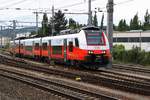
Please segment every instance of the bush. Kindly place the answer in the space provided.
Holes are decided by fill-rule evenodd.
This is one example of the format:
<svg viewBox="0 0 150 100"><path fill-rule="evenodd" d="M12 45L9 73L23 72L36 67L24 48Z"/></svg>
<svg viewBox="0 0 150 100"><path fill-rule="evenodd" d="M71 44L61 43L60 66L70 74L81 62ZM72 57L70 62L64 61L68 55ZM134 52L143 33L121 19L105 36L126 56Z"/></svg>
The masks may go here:
<svg viewBox="0 0 150 100"><path fill-rule="evenodd" d="M117 45L113 46L113 59L117 61L129 63L132 63L144 65L150 65L150 52L146 52L143 50L142 50L138 47L134 47L130 50L125 50L125 49L123 45Z"/></svg>
<svg viewBox="0 0 150 100"><path fill-rule="evenodd" d="M4 49L8 49L10 46L10 44L8 42L4 47Z"/></svg>
<svg viewBox="0 0 150 100"><path fill-rule="evenodd" d="M115 45L113 48L113 57L114 59L122 61L123 59L123 54L125 51L125 49L123 45Z"/></svg>

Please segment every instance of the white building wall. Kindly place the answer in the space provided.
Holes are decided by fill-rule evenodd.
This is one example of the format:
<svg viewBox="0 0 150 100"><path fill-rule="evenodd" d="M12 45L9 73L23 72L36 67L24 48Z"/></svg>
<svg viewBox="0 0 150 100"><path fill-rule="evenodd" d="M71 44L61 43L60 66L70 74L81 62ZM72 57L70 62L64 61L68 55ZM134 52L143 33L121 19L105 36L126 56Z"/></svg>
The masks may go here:
<svg viewBox="0 0 150 100"><path fill-rule="evenodd" d="M11 39L10 37L2 37L1 35L0 40L0 46L4 46L9 43L10 43Z"/></svg>
<svg viewBox="0 0 150 100"><path fill-rule="evenodd" d="M120 45L120 44L124 45L126 50L132 49L133 46L142 47L140 48L146 51L150 51L150 42L114 42L113 45L117 45L115 44ZM146 31L148 32L114 32L113 34L113 38L117 38L122 37L122 38L125 37L150 37L150 31Z"/></svg>

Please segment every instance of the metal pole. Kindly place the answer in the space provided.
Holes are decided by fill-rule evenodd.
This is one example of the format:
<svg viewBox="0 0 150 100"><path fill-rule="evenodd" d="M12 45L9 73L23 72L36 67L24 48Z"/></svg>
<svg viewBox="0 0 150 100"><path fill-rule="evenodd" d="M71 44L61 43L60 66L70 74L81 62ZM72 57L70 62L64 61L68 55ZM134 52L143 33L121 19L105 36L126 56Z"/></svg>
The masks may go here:
<svg viewBox="0 0 150 100"><path fill-rule="evenodd" d="M113 41L113 0L108 0L107 7L107 31L109 42L110 50L112 56ZM112 58L111 56L110 61L109 67L112 67Z"/></svg>
<svg viewBox="0 0 150 100"><path fill-rule="evenodd" d="M42 28L43 36L45 33L45 20L42 21L43 26ZM45 15L45 14L46 13L42 14Z"/></svg>
<svg viewBox="0 0 150 100"><path fill-rule="evenodd" d="M140 51L141 49L141 45L142 41L141 34L141 30L140 32L140 40L139 38L140 44Z"/></svg>
<svg viewBox="0 0 150 100"><path fill-rule="evenodd" d="M38 12L37 11L35 12L36 16L36 32L38 35Z"/></svg>
<svg viewBox="0 0 150 100"><path fill-rule="evenodd" d="M15 39L16 35L15 31L16 27L16 20L13 20L13 45L14 43L13 48L13 53L14 51L13 56L14 58L15 56Z"/></svg>
<svg viewBox="0 0 150 100"><path fill-rule="evenodd" d="M103 25L104 17L104 13L103 13L101 21L101 25L100 28L103 32Z"/></svg>
<svg viewBox="0 0 150 100"><path fill-rule="evenodd" d="M3 43L2 39L2 35L1 38L1 49L2 47L2 41Z"/></svg>
<svg viewBox="0 0 150 100"><path fill-rule="evenodd" d="M1 49L2 47L2 35L1 37ZM1 27L1 32L2 30L2 25Z"/></svg>
<svg viewBox="0 0 150 100"><path fill-rule="evenodd" d="M52 36L53 36L55 31L54 20L54 6L52 6Z"/></svg>
<svg viewBox="0 0 150 100"><path fill-rule="evenodd" d="M88 25L91 26L92 24L92 17L91 4L91 0L89 0L88 3Z"/></svg>

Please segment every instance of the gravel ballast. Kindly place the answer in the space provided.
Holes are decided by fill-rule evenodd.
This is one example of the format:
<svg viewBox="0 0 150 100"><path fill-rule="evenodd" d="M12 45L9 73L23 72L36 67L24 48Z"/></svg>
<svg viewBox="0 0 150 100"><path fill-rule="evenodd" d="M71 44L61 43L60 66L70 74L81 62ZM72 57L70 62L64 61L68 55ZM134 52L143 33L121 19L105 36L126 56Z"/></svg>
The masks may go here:
<svg viewBox="0 0 150 100"><path fill-rule="evenodd" d="M0 77L0 100L59 100L62 98L58 96L57 96L42 90L36 88L23 83L18 81L15 81L11 79L1 76Z"/></svg>

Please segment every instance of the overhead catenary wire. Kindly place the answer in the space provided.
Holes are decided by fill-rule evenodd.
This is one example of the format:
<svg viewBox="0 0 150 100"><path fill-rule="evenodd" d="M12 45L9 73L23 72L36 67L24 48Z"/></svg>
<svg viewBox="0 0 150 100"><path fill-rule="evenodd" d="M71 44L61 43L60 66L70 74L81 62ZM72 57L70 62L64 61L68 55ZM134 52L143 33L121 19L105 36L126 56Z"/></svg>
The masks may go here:
<svg viewBox="0 0 150 100"><path fill-rule="evenodd" d="M10 4L6 5L2 7L0 7L0 8L4 8L17 5L22 3L26 1L29 1L27 0L19 0L21 1L14 2Z"/></svg>
<svg viewBox="0 0 150 100"><path fill-rule="evenodd" d="M6 0L0 0L0 4L4 4L3 5L10 3L9 4L15 1L13 0L14 1L9 1L9 2Z"/></svg>
<svg viewBox="0 0 150 100"><path fill-rule="evenodd" d="M63 8L67 8L75 6L80 5L86 2L80 2L78 3L72 4L59 7L57 8L59 9Z"/></svg>
<svg viewBox="0 0 150 100"><path fill-rule="evenodd" d="M135 0L127 0L125 1L119 2L113 5L119 5L124 4Z"/></svg>
<svg viewBox="0 0 150 100"><path fill-rule="evenodd" d="M68 8L80 5L85 4L87 0L84 0L84 2L82 2L71 4L59 7L58 8L58 9L63 8ZM91 2L95 1L97 0L91 0Z"/></svg>
<svg viewBox="0 0 150 100"><path fill-rule="evenodd" d="M124 1L112 4L115 6L125 4L129 2L135 1L133 0L128 0ZM105 7L100 7L100 9L106 9L106 5ZM108 6L107 5L107 7L108 7Z"/></svg>

